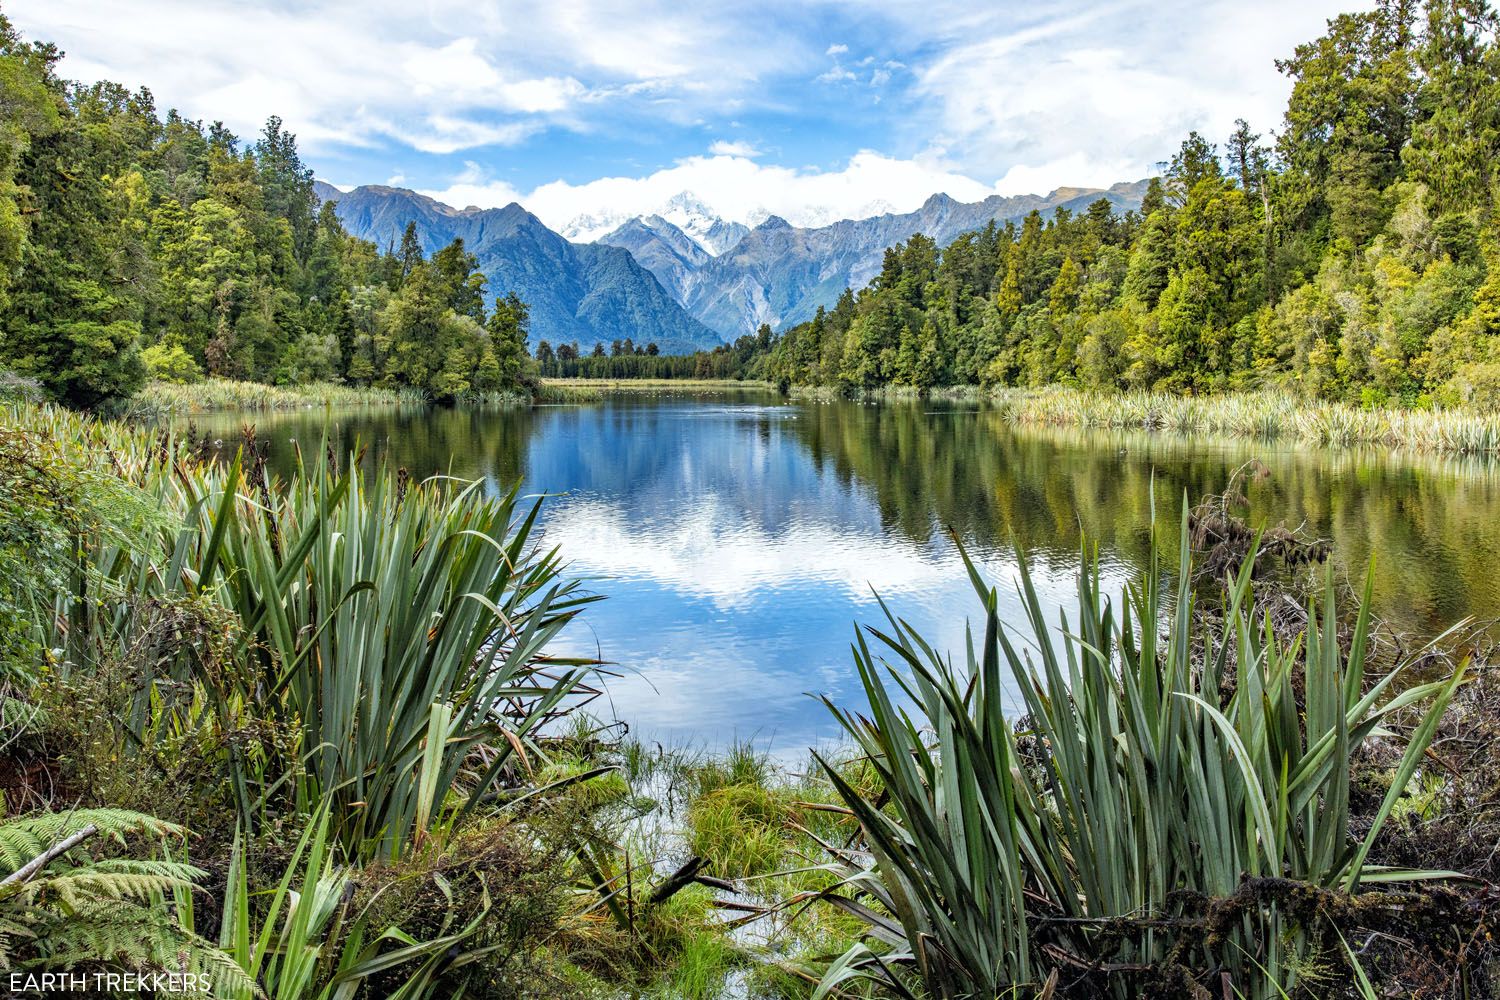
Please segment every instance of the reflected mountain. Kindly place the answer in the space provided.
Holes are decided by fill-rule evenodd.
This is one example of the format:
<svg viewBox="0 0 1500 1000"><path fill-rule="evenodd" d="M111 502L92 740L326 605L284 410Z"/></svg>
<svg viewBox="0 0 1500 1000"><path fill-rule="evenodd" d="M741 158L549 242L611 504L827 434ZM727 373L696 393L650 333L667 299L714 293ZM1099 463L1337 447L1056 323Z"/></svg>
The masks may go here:
<svg viewBox="0 0 1500 1000"><path fill-rule="evenodd" d="M1500 476L1493 464L1434 462L1252 442L1199 440L1133 433L1017 430L991 409L924 404L794 404L744 391L725 396L623 395L596 405L486 411L443 409L332 414L306 412L255 417L276 466L294 461L293 440L312 447L326 434L341 451L359 442L419 474L446 473L487 480L493 490L522 477L527 491L551 493L542 517L546 538L607 600L591 607L567 642L618 664L623 675L609 686L616 712L650 737L676 743L758 737L789 753L837 736L825 710L805 693L826 693L848 705L861 698L849 664L852 623L878 620L875 590L940 648L961 649L964 619L978 608L946 529L956 530L993 581L1016 576L1015 545L1028 552L1043 599L1050 605L1069 599L1084 536L1098 543L1108 585L1119 588L1147 557L1151 508L1175 520L1183 500L1222 491L1235 471L1255 459L1270 472L1248 485L1251 521L1292 524L1333 541L1337 570L1355 578L1376 552L1376 611L1403 630L1430 633L1465 615L1500 616L1500 588L1491 569L1500 555ZM232 441L244 416L220 415L207 429ZM1007 620L1023 621L1012 587L1001 586Z"/></svg>

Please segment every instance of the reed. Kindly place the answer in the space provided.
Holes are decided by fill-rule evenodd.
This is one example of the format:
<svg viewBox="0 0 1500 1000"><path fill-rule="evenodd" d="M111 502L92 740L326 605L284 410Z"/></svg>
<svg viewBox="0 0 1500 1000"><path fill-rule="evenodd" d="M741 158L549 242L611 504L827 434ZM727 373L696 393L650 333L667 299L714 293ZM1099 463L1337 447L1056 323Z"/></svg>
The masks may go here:
<svg viewBox="0 0 1500 1000"><path fill-rule="evenodd" d="M125 415L187 415L225 410L288 410L330 407L334 408L385 407L400 405L419 405L425 402L423 394L417 390L354 386L331 383L318 383L287 387L223 379L211 379L193 384L151 382L119 408Z"/></svg>
<svg viewBox="0 0 1500 1000"><path fill-rule="evenodd" d="M1340 403L1303 400L1286 393L1268 392L1206 397L1141 392L1106 394L1061 387L1039 390L995 389L988 399L1015 424L1166 431L1184 434L1215 434L1291 441L1329 447L1377 447L1460 454L1500 454L1500 415L1458 410L1363 409Z"/></svg>

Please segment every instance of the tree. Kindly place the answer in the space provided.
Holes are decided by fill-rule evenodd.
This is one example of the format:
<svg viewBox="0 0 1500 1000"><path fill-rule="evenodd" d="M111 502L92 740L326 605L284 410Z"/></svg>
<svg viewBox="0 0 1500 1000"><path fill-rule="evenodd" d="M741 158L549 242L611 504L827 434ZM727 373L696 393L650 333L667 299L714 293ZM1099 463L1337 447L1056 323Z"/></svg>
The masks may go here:
<svg viewBox="0 0 1500 1000"><path fill-rule="evenodd" d="M1172 158L1167 173L1169 193L1178 206L1186 201L1191 191L1204 181L1218 181L1223 175L1216 147L1208 142L1197 132L1193 130Z"/></svg>
<svg viewBox="0 0 1500 1000"><path fill-rule="evenodd" d="M448 308L481 324L485 321L484 298L486 279L479 271L477 258L466 250L463 239L457 238L452 243L433 254L430 262ZM410 224L407 231L415 234Z"/></svg>
<svg viewBox="0 0 1500 1000"><path fill-rule="evenodd" d="M37 378L48 390L71 405L91 406L111 397L128 395L141 385L145 372L139 353L141 302L129 292L137 286L144 257L136 227L125 225L124 202L109 177L124 173L118 136L59 116L57 128L50 127L51 116L31 105L44 87L57 101L62 85L50 74L58 53L49 46L20 52L7 22L0 37L6 75L26 78L19 118L6 114L12 152L20 149L13 136L30 120L47 130L28 134L10 183L24 200L23 217L30 220L24 240L9 242L20 263L10 282L7 306L0 316L0 359L21 374ZM119 100L107 110L126 112ZM0 225L9 213L0 210Z"/></svg>
<svg viewBox="0 0 1500 1000"><path fill-rule="evenodd" d="M520 383L527 358L526 344L528 337L529 309L512 290L504 299L497 299L487 325L495 361L498 387L509 388ZM551 346L543 340L538 348L537 361L551 361Z"/></svg>
<svg viewBox="0 0 1500 1000"><path fill-rule="evenodd" d="M423 248L417 235L415 222L408 222L403 234L399 250L396 255L396 259L399 263L399 280L403 282L423 259L424 255Z"/></svg>

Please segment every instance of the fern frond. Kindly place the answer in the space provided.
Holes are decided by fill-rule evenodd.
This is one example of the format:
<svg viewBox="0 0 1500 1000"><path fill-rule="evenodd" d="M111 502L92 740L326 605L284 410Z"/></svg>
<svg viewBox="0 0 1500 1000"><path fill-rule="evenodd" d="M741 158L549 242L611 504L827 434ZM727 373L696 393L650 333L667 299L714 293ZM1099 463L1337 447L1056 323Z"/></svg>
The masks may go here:
<svg viewBox="0 0 1500 1000"><path fill-rule="evenodd" d="M191 888L191 881L143 873L99 873L89 866L28 884L32 891L28 894L34 905L55 900L62 905L76 908L87 904L91 901L109 899L151 901L155 896L171 893L174 889Z"/></svg>
<svg viewBox="0 0 1500 1000"><path fill-rule="evenodd" d="M91 825L97 829L99 836L123 844L129 835L142 835L158 839L185 839L187 832L185 828L142 813L116 809L81 809L72 811L39 813L12 819L0 824L0 875L8 875L61 840Z"/></svg>
<svg viewBox="0 0 1500 1000"><path fill-rule="evenodd" d="M193 882L206 876L208 872L187 863L153 859L108 858L94 861L87 868L94 872L157 876L182 882Z"/></svg>

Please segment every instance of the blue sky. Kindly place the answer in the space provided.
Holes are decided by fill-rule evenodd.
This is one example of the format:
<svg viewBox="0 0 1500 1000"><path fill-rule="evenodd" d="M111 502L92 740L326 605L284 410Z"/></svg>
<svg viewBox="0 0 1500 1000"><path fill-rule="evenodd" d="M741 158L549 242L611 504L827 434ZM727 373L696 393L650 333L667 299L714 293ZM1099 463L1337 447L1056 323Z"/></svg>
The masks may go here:
<svg viewBox="0 0 1500 1000"><path fill-rule="evenodd" d="M319 176L341 186L390 182L424 191L456 205L522 203L558 229L578 215L648 213L678 191L691 190L719 214L747 222L771 211L803 224L891 209L909 210L938 190L968 201L992 193L1041 193L1061 185L1102 186L1147 175L1193 127L1220 141L1241 115L1262 133L1275 130L1288 87L1272 62L1321 32L1324 19L1353 5L1316 0L982 4L930 0L664 3L653 0L544 0L479 4L434 0L252 4L230 0L8 0L5 11L26 35L62 45L66 76L149 86L160 104L252 135L270 113L283 117Z"/></svg>

